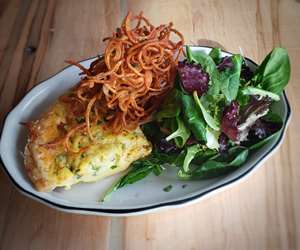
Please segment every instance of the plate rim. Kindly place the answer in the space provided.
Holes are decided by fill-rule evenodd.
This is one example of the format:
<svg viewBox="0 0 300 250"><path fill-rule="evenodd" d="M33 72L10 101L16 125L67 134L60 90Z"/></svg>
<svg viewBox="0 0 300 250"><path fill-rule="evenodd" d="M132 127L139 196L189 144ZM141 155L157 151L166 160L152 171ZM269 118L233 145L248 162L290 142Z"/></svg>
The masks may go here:
<svg viewBox="0 0 300 250"><path fill-rule="evenodd" d="M38 196L30 191L26 190L13 178L4 162L2 158L2 152L0 152L0 160L4 171L17 190L26 196L53 208L67 212L85 214L89 214L109 216L129 216L147 213L166 208L173 208L183 206L192 203L216 193L216 192L224 190L224 188L230 187L234 184L248 176L256 169L261 166L263 161L267 159L282 143L291 117L291 108L287 97L285 91L283 91L282 96L287 110L283 125L282 131L275 144L268 150L244 173L230 180L229 180L198 194L189 197L167 202L162 202L152 205L137 208L123 209L99 208L87 208L65 205L60 204L43 197ZM3 134L5 124L8 116L33 89L40 87L49 80L73 65L68 65L56 73L41 81L27 91L27 92L19 102L10 109L5 116L3 121L3 125L1 133L1 139ZM191 47L204 48L211 49L215 47L206 46L187 45ZM257 66L258 64L248 57L244 57L250 62ZM80 61L83 62L93 59L97 57L94 56ZM221 52L232 54L232 53L222 49ZM98 55L100 58L102 55Z"/></svg>

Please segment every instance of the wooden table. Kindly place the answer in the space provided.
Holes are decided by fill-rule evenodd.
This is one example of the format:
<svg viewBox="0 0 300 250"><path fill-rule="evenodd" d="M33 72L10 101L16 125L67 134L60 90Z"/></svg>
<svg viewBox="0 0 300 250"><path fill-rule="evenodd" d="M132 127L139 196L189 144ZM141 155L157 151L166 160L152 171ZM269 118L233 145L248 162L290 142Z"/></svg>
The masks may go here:
<svg viewBox="0 0 300 250"><path fill-rule="evenodd" d="M118 25L129 9L137 13L141 10L156 24L173 21L178 30L183 31L187 44L218 44L231 52L239 52L240 46L245 55L259 62L273 46L281 45L288 49L292 64L292 78L287 91L294 113L283 144L275 155L245 181L221 193L192 206L143 216L119 219L93 216L84 216L62 213L24 197L16 191L4 173L0 170L0 249L6 250L13 249L130 249L252 249L300 249L300 154L300 117L297 106L300 102L300 0L230 0L224 1L200 0L112 1L52 0L0 0L0 118L2 122L5 115L23 96L32 86L45 79L65 66L64 59L80 60L95 55L103 50L104 46L100 39L110 34Z"/></svg>

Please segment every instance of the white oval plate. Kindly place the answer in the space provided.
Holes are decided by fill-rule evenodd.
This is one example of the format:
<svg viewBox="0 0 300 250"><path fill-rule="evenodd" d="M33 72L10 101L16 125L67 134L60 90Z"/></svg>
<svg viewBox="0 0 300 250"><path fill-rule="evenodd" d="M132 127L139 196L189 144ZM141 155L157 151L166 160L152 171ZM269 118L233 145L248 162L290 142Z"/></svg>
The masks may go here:
<svg viewBox="0 0 300 250"><path fill-rule="evenodd" d="M288 101L284 92L281 96L281 100L274 105L273 109L283 118L284 124L280 135L257 152L251 155L243 166L231 173L218 178L201 181L181 181L176 178L176 174L172 168L168 169L159 177L154 176L150 176L135 184L119 190L113 194L109 201L102 203L98 202L105 190L115 181L118 176L112 176L98 182L78 184L74 186L70 190L58 189L48 193L39 192L34 189L24 172L22 153L27 140L27 134L24 127L20 123L38 118L41 113L47 109L60 95L80 81L79 70L76 66L68 66L60 72L39 84L28 92L22 100L7 116L3 128L0 145L0 152L4 169L17 189L27 196L54 208L68 212L72 212L84 214L93 214L111 216L127 216L147 213L171 207L178 207L198 201L239 181L246 177L255 169L259 167L266 158L278 148L283 139L291 113ZM192 50L202 50L208 53L212 49L208 47L200 47L194 46ZM91 58L80 62L87 67L95 58ZM256 64L252 61L247 59L248 65L255 70ZM164 192L162 189L168 185L172 185L171 192ZM222 56L227 56L232 54L226 52L222 52ZM186 184L185 188L182 187Z"/></svg>

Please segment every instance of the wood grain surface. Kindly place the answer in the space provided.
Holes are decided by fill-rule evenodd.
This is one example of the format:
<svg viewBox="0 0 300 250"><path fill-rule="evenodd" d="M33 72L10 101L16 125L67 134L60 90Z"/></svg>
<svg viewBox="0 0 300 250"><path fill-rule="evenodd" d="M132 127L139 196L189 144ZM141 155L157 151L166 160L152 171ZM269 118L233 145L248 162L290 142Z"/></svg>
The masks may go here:
<svg viewBox="0 0 300 250"><path fill-rule="evenodd" d="M103 51L102 38L110 34L129 10L136 12L142 10L156 24L173 21L176 27L183 32L188 44L209 44L221 46L232 52L239 52L240 46L245 55L259 62L273 46L281 45L288 49L292 65L292 79L286 91L294 112L284 142L279 150L258 170L245 181L221 193L192 206L148 215L126 218L112 218L66 214L49 208L19 194L1 170L0 173L0 249L6 250L49 249L79 250L84 249L124 249L129 250L152 249L252 249L300 249L300 145L300 112L300 0L161 0L118 0L99 1L95 0L0 0L0 122L3 123L4 116L24 95L33 86L65 66L64 59L83 59L97 54Z"/></svg>

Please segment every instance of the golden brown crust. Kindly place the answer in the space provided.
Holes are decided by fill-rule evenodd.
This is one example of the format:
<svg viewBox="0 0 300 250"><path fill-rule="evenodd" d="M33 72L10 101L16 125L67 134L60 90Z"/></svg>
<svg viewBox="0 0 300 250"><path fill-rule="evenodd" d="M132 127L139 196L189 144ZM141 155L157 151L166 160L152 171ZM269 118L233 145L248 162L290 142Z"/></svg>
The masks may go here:
<svg viewBox="0 0 300 250"><path fill-rule="evenodd" d="M55 184L49 181L47 169L38 162L36 157L39 157L42 148L40 148L36 145L42 144L49 141L58 136L58 130L55 122L61 122L65 117L64 107L61 103L57 102L46 111L38 120L29 122L26 124L29 134L28 142L25 148L24 155L24 163L27 174L33 184L38 191L50 191L55 188Z"/></svg>
<svg viewBox="0 0 300 250"><path fill-rule="evenodd" d="M25 168L27 175L30 179L33 184L38 191L49 191L50 188L47 183L47 180L43 178L41 170L37 165L34 159L30 150L30 144L27 144L25 148L24 155L25 157L24 161L25 165Z"/></svg>

